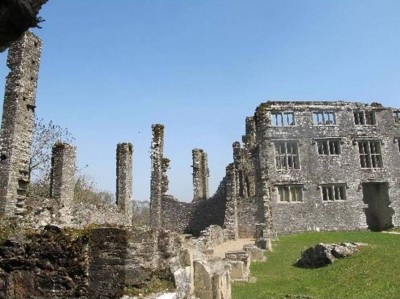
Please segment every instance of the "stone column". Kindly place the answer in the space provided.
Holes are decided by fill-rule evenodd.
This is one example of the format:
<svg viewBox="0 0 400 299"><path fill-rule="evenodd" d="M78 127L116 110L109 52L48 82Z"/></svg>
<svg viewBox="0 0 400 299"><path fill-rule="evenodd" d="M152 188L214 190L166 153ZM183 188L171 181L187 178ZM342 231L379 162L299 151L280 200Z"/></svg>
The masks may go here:
<svg viewBox="0 0 400 299"><path fill-rule="evenodd" d="M151 227L156 229L160 229L162 225L161 212L162 189L163 175L163 165L162 167L163 159L164 133L164 126L160 124L152 125L152 132L151 155L151 186L150 203L150 207Z"/></svg>
<svg viewBox="0 0 400 299"><path fill-rule="evenodd" d="M193 201L203 200L208 198L209 194L208 183L209 172L208 165L208 158L206 153L201 149L193 149L192 152L193 166L192 164L193 172L193 190L194 192Z"/></svg>
<svg viewBox="0 0 400 299"><path fill-rule="evenodd" d="M128 224L130 224L132 219L133 212L132 191L132 167L133 145L130 143L120 143L117 145L116 160L117 158L116 167L116 203L120 209L121 212L125 214L130 221Z"/></svg>
<svg viewBox="0 0 400 299"><path fill-rule="evenodd" d="M76 149L74 146L61 142L57 142L52 149L52 161L51 175L50 196L55 199L63 206L69 206L74 198L75 177L76 165Z"/></svg>
<svg viewBox="0 0 400 299"><path fill-rule="evenodd" d="M30 32L25 32L23 36L10 47L7 60L7 64L10 69L6 82L2 121L0 163L0 215L14 216L24 214L24 206L27 188L29 183L30 175L29 163L31 156L31 148L33 128L34 128L36 91L41 51L41 43L40 39Z"/></svg>
<svg viewBox="0 0 400 299"><path fill-rule="evenodd" d="M234 166L234 164L229 164L226 169L226 205L225 212L224 225L226 229L227 235L228 240L234 240L238 238L238 228L237 205L237 171Z"/></svg>

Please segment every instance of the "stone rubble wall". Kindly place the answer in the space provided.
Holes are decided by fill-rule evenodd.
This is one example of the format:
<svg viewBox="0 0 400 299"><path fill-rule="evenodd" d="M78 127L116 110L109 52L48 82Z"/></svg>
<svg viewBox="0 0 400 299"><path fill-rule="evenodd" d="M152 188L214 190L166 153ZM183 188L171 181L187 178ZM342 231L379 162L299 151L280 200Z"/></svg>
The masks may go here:
<svg viewBox="0 0 400 299"><path fill-rule="evenodd" d="M189 203L181 202L171 196L164 196L162 202L161 214L162 224L164 228L182 233L190 233L194 235L199 235L202 230L213 224L221 226L223 225L224 217L224 209L225 205L224 198L214 197L205 200Z"/></svg>

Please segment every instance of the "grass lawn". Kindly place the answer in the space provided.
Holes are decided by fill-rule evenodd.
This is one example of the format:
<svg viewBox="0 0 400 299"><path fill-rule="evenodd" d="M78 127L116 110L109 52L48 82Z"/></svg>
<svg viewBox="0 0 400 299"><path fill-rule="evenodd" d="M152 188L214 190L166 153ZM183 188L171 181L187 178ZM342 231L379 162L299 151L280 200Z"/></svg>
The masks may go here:
<svg viewBox="0 0 400 299"><path fill-rule="evenodd" d="M378 299L385 298L400 298L400 235L371 232L327 232L321 233L313 232L295 235L281 236L279 241L274 244L274 250L266 254L267 262L263 263L259 262L251 264L251 275L257 278L257 283L235 283L232 287L232 299L291 298L301 299L310 298L355 298L359 299L370 298ZM359 252L353 256L338 260L334 264L318 269L303 269L292 266L300 256L301 251L320 242L330 243L351 242L361 242L370 244L361 248Z"/></svg>

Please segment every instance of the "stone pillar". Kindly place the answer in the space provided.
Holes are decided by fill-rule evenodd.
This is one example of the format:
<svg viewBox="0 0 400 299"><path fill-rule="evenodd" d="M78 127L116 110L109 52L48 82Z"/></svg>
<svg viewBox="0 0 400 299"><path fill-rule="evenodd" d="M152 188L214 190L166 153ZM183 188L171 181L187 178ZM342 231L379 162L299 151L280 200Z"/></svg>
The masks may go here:
<svg viewBox="0 0 400 299"><path fill-rule="evenodd" d="M55 199L63 206L69 206L74 198L75 177L76 165L76 149L74 146L61 142L57 142L52 149L52 160L50 194L51 197Z"/></svg>
<svg viewBox="0 0 400 299"><path fill-rule="evenodd" d="M120 143L117 145L116 160L117 158L116 167L116 203L120 209L121 212L125 214L130 221L132 220L133 211L132 192L132 167L133 145L130 143Z"/></svg>
<svg viewBox="0 0 400 299"><path fill-rule="evenodd" d="M209 198L208 179L209 175L208 162L208 158L206 153L201 149L193 149L192 152L193 166L192 164L193 172L193 190L194 192L193 201L203 200Z"/></svg>
<svg viewBox="0 0 400 299"><path fill-rule="evenodd" d="M246 133L243 137L242 140L246 148L251 148L255 146L256 142L256 126L254 117L247 117L246 120Z"/></svg>
<svg viewBox="0 0 400 299"><path fill-rule="evenodd" d="M40 39L30 32L25 32L23 36L10 47L7 60L7 64L10 69L6 82L2 121L0 163L0 215L14 216L17 215L23 215L26 193L30 177L30 173L29 164L31 156L31 146L35 115L35 102L41 50L41 43Z"/></svg>
<svg viewBox="0 0 400 299"><path fill-rule="evenodd" d="M151 155L151 186L150 203L150 207L151 227L156 229L160 229L162 225L161 212L161 205L163 186L162 188L163 176L163 165L162 167L163 159L164 133L164 126L160 124L152 125L152 132Z"/></svg>
<svg viewBox="0 0 400 299"><path fill-rule="evenodd" d="M226 229L227 235L228 240L234 240L238 238L238 228L237 205L237 171L234 166L234 164L229 164L226 169L226 205L225 212L224 225Z"/></svg>

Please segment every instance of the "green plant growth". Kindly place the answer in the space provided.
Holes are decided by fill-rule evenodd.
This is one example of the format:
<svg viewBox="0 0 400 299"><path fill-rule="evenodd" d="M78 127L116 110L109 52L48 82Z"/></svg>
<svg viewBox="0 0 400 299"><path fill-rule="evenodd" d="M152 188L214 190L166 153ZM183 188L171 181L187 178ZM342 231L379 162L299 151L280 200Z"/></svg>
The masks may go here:
<svg viewBox="0 0 400 299"><path fill-rule="evenodd" d="M267 262L263 263L259 262L251 264L251 275L257 278L256 283L234 283L232 289L232 299L298 298L330 298L399 298L400 290L399 278L400 274L400 235L369 232L326 232L324 233L307 233L296 235L281 236L279 241L275 243L273 252L267 253ZM292 266L300 256L302 251L321 242L325 243L358 242L368 243L368 246L360 247L360 251L353 256L338 260L334 264L318 269L303 269Z"/></svg>

